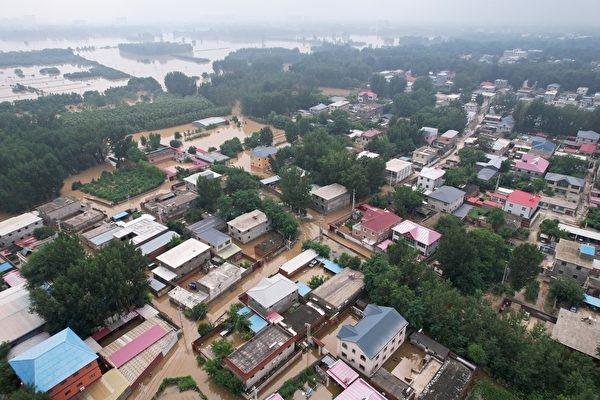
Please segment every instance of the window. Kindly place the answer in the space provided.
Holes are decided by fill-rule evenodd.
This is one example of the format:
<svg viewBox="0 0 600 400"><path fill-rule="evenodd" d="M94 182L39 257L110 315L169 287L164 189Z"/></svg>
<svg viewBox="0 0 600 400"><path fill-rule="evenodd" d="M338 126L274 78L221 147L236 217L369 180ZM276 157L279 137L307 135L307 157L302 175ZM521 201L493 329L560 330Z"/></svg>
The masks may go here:
<svg viewBox="0 0 600 400"><path fill-rule="evenodd" d="M355 354L356 353L355 349L352 349L352 353Z"/></svg>
<svg viewBox="0 0 600 400"><path fill-rule="evenodd" d="M360 364L359 367L362 371L365 371L365 369L364 365Z"/></svg>
<svg viewBox="0 0 600 400"><path fill-rule="evenodd" d="M364 361L366 361L366 359L364 355L360 355L360 359Z"/></svg>
<svg viewBox="0 0 600 400"><path fill-rule="evenodd" d="M578 279L578 275L573 275L574 280L575 279Z"/></svg>
<svg viewBox="0 0 600 400"><path fill-rule="evenodd" d="M344 352L341 353L343 357L347 358L347 354Z"/></svg>
<svg viewBox="0 0 600 400"><path fill-rule="evenodd" d="M346 343L342 343L342 348L347 349L347 344Z"/></svg>
<svg viewBox="0 0 600 400"><path fill-rule="evenodd" d="M577 266L576 269L577 270L581 270L581 266Z"/></svg>

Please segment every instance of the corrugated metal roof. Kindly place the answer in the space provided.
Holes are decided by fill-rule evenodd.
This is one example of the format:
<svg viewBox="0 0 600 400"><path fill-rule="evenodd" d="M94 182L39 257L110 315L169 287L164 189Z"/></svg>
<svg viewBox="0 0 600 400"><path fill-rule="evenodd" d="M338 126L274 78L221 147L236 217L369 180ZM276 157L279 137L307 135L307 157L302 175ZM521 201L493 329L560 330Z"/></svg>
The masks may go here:
<svg viewBox="0 0 600 400"><path fill-rule="evenodd" d="M108 357L108 361L116 368L119 368L166 335L167 331L161 326L157 324L152 327L113 353Z"/></svg>
<svg viewBox="0 0 600 400"><path fill-rule="evenodd" d="M24 383L33 385L37 390L46 392L82 368L98 358L98 357L69 327L9 361L10 365Z"/></svg>
<svg viewBox="0 0 600 400"><path fill-rule="evenodd" d="M37 314L30 311L30 295L24 283L20 285L10 288L0 292L0 342L12 342L32 332L42 326L45 322L43 318Z"/></svg>

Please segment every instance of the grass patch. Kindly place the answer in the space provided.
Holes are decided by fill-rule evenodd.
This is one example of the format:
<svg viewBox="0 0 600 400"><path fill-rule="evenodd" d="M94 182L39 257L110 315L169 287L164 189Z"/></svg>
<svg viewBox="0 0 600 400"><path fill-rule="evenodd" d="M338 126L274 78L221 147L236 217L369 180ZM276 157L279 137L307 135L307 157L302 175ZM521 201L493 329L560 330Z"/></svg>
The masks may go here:
<svg viewBox="0 0 600 400"><path fill-rule="evenodd" d="M133 197L160 186L164 181L165 177L164 173L156 167L147 163L143 162L131 167L122 167L111 173L104 171L99 179L95 180L80 187L80 190L91 195L108 200L112 202L117 202L125 200L129 197Z"/></svg>
<svg viewBox="0 0 600 400"><path fill-rule="evenodd" d="M198 393L203 400L208 400L207 396L199 389L194 379L190 376L182 376L184 377L167 378L163 379L160 386L156 393L152 398L152 400L158 400L166 388L170 386L177 386L179 392L183 392L192 390Z"/></svg>
<svg viewBox="0 0 600 400"><path fill-rule="evenodd" d="M302 389L306 383L313 388L316 386L317 380L317 375L315 370L311 366L300 373L299 375L284 382L278 392L285 400L291 400L295 392Z"/></svg>
<svg viewBox="0 0 600 400"><path fill-rule="evenodd" d="M517 400L520 398L506 389L496 385L490 381L486 380L480 380L475 383L467 396L465 400Z"/></svg>

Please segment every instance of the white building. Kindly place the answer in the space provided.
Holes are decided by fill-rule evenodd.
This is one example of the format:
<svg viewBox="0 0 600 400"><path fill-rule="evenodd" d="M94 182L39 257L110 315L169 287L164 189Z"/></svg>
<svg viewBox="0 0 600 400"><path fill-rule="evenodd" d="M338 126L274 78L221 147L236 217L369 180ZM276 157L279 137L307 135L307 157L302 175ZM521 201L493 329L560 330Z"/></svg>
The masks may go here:
<svg viewBox="0 0 600 400"><path fill-rule="evenodd" d="M35 229L43 226L43 221L41 217L32 213L25 213L18 216L0 222L0 248L6 247L12 245L17 241L31 235Z"/></svg>
<svg viewBox="0 0 600 400"><path fill-rule="evenodd" d="M229 235L242 243L247 243L269 231L270 229L270 222L267 217L266 214L259 210L255 210L242 215L241 215L227 223Z"/></svg>
<svg viewBox="0 0 600 400"><path fill-rule="evenodd" d="M406 179L411 175L413 170L413 166L411 162L393 158L386 162L386 179L389 185L395 185Z"/></svg>
<svg viewBox="0 0 600 400"><path fill-rule="evenodd" d="M241 269L233 264L227 262L210 271L198 281L199 286L199 290L205 292L208 296L206 302L213 300L241 280Z"/></svg>
<svg viewBox="0 0 600 400"><path fill-rule="evenodd" d="M362 319L354 325L343 325L337 336L337 350L341 358L361 373L369 377L373 375L392 355L404 341L408 322L393 308L369 304L364 310Z"/></svg>
<svg viewBox="0 0 600 400"><path fill-rule="evenodd" d="M431 191L438 187L442 186L444 182L445 171L441 169L425 167L420 171L417 181L417 186L422 189L426 191Z"/></svg>
<svg viewBox="0 0 600 400"><path fill-rule="evenodd" d="M247 291L248 301L248 306L261 315L266 316L269 312L273 312L281 313L285 311L298 300L298 288L296 284L284 276L279 273L271 277L264 278L254 287Z"/></svg>
<svg viewBox="0 0 600 400"><path fill-rule="evenodd" d="M197 192L197 182L199 177L203 177L209 179L218 179L222 177L222 175L211 170L204 170L206 171L198 172L183 179L185 183L187 188L192 191Z"/></svg>
<svg viewBox="0 0 600 400"><path fill-rule="evenodd" d="M508 195L503 208L508 213L527 219L531 219L539 207L541 196L519 190L515 190Z"/></svg>
<svg viewBox="0 0 600 400"><path fill-rule="evenodd" d="M452 213L458 209L463 204L464 200L465 192L451 186L441 186L428 195L428 203L436 210L441 212Z"/></svg>
<svg viewBox="0 0 600 400"><path fill-rule="evenodd" d="M177 275L177 279L179 279L195 270L205 263L210 259L210 247L204 243L192 238L191 238L157 257L156 259L161 265Z"/></svg>
<svg viewBox="0 0 600 400"><path fill-rule="evenodd" d="M344 207L350 204L351 196L347 189L342 185L336 183L321 187L314 187L311 191L312 205L315 210L321 213L326 214Z"/></svg>

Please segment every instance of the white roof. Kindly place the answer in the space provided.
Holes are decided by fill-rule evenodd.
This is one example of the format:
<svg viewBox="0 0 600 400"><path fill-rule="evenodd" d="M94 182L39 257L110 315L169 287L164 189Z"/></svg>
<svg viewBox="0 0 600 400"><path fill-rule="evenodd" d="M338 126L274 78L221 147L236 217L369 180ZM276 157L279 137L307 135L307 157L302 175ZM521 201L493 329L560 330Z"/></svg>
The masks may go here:
<svg viewBox="0 0 600 400"><path fill-rule="evenodd" d="M29 311L30 297L25 283L0 292L0 342L12 342L26 335L42 326L45 322L43 318L37 314Z"/></svg>
<svg viewBox="0 0 600 400"><path fill-rule="evenodd" d="M268 308L275 304L298 289L297 285L287 278L280 274L277 274L271 277L264 278L253 288L247 291L247 295L253 299L258 303L265 308Z"/></svg>
<svg viewBox="0 0 600 400"><path fill-rule="evenodd" d="M209 296L201 292L191 292L184 289L182 287L176 286L175 288L168 292L168 297L176 303L181 305L188 309L192 308L203 301Z"/></svg>
<svg viewBox="0 0 600 400"><path fill-rule="evenodd" d="M412 164L411 162L393 158L386 162L386 170L393 172L399 172L411 166Z"/></svg>
<svg viewBox="0 0 600 400"><path fill-rule="evenodd" d="M349 104L349 102L345 100L341 100L330 104L329 107L332 108L337 108L342 107Z"/></svg>
<svg viewBox="0 0 600 400"><path fill-rule="evenodd" d="M499 138L493 143L492 148L493 151L498 151L503 149L508 146L509 146L510 142L510 140L502 138Z"/></svg>
<svg viewBox="0 0 600 400"><path fill-rule="evenodd" d="M18 230L26 227L42 220L40 217L32 213L24 213L22 214L8 219L4 221L0 222L0 236L3 236Z"/></svg>
<svg viewBox="0 0 600 400"><path fill-rule="evenodd" d="M281 265L279 270L283 272L289 276L310 262L317 257L316 251L312 249L308 249L296 256Z"/></svg>
<svg viewBox="0 0 600 400"><path fill-rule="evenodd" d="M161 278L167 282L172 282L177 276L177 274L162 266L158 266L152 270L152 273L156 276Z"/></svg>
<svg viewBox="0 0 600 400"><path fill-rule="evenodd" d="M440 136L449 139L455 138L459 133L458 131L454 130L449 130Z"/></svg>
<svg viewBox="0 0 600 400"><path fill-rule="evenodd" d="M435 168L425 167L420 171L420 176L428 179L435 180L444 176L445 172L445 170Z"/></svg>
<svg viewBox="0 0 600 400"><path fill-rule="evenodd" d="M247 231L268 221L268 219L265 213L259 210L255 210L244 214L243 214L232 220L226 223L230 226L242 232Z"/></svg>
<svg viewBox="0 0 600 400"><path fill-rule="evenodd" d="M600 232L598 232L569 225L564 224L559 222L559 229L565 230L571 234L587 238L596 241L600 241Z"/></svg>
<svg viewBox="0 0 600 400"><path fill-rule="evenodd" d="M377 153L371 152L367 150L365 150L358 153L357 158L367 157L368 158L375 158L379 157L379 154Z"/></svg>
<svg viewBox="0 0 600 400"><path fill-rule="evenodd" d="M225 123L227 121L223 118L221 117L210 117L195 121L194 122L194 123L204 125L202 126L207 126Z"/></svg>
<svg viewBox="0 0 600 400"><path fill-rule="evenodd" d="M154 217L148 214L143 214L138 218L128 222L117 222L116 224L124 228L114 233L113 236L120 239L131 234L135 235L131 240L132 244L137 245L157 236L168 229L167 227L155 221Z"/></svg>
<svg viewBox="0 0 600 400"><path fill-rule="evenodd" d="M162 263L174 269L178 268L189 261L201 254L210 251L210 246L193 238L191 238L157 257L156 259Z"/></svg>
<svg viewBox="0 0 600 400"><path fill-rule="evenodd" d="M347 193L347 189L342 185L336 183L325 186L311 189L311 194L322 198L326 200L330 200Z"/></svg>
<svg viewBox="0 0 600 400"><path fill-rule="evenodd" d="M224 290L236 282L241 278L241 269L235 265L227 262L210 271L203 277L198 281L202 285L203 285L212 290L219 288L225 283L229 283L228 287L221 288ZM238 278L234 282L230 279L234 277Z"/></svg>
<svg viewBox="0 0 600 400"><path fill-rule="evenodd" d="M193 174L185 178L184 177L184 181L194 185L198 184L197 183L197 181L200 176L205 177L209 179L216 179L221 178L222 174L217 173L209 169L207 169L207 170Z"/></svg>

